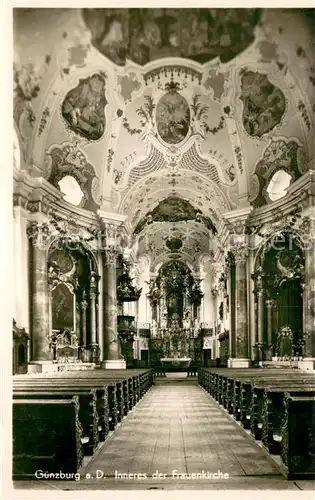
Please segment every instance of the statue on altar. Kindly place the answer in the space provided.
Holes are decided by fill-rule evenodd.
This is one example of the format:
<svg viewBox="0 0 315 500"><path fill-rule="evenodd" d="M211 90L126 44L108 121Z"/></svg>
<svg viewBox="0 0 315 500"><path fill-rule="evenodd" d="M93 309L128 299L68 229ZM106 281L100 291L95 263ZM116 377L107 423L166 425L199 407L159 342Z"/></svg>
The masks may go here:
<svg viewBox="0 0 315 500"><path fill-rule="evenodd" d="M187 312L186 311L185 316L183 321L183 325L184 329L188 330L189 329L191 325L191 321L190 312L188 309Z"/></svg>
<svg viewBox="0 0 315 500"><path fill-rule="evenodd" d="M166 329L167 325L167 313L164 313L161 320L161 327L162 329Z"/></svg>

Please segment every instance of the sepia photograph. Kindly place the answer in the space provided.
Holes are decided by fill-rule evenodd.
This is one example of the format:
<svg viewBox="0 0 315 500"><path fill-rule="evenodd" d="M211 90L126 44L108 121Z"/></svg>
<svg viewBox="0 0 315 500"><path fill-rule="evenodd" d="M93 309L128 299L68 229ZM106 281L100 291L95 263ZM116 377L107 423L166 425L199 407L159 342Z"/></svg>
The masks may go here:
<svg viewBox="0 0 315 500"><path fill-rule="evenodd" d="M11 201L13 310L6 336L13 339L9 378L13 457L6 457L12 489L20 498L35 490L38 499L47 494L82 493L91 500L99 490L104 499L113 492L128 492L172 491L176 494L208 491L214 495L235 490L235 499L246 490L315 495L315 195L314 140L315 82L314 45L314 8L254 7L202 7L197 4L184 7L93 7L13 7L13 156Z"/></svg>

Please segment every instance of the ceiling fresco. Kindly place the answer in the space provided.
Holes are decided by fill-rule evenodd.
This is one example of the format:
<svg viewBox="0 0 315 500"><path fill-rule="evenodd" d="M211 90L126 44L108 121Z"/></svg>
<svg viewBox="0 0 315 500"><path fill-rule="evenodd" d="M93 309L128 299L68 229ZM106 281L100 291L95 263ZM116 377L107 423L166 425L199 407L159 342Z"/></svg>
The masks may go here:
<svg viewBox="0 0 315 500"><path fill-rule="evenodd" d="M247 48L254 40L254 30L260 18L260 9L155 9L130 8L132 9L83 9L83 18L91 33L92 44L106 57L118 65L124 65L128 59L139 65L143 65L166 56L188 58L201 63L205 63L217 57L223 62L228 62ZM241 22L242 30L238 29Z"/></svg>
<svg viewBox="0 0 315 500"><path fill-rule="evenodd" d="M175 85L175 89L172 89L163 96L160 99L157 105L156 114L156 121L158 134L164 142L168 144L179 144L185 139L188 133L190 125L190 113L189 106L185 98L178 93Z"/></svg>
<svg viewBox="0 0 315 500"><path fill-rule="evenodd" d="M104 77L99 74L95 74L80 81L77 87L68 92L62 104L62 115L65 120L72 131L90 140L97 140L101 138L105 130L105 118L104 109L107 102L105 96L105 84Z"/></svg>
<svg viewBox="0 0 315 500"><path fill-rule="evenodd" d="M210 218L203 215L201 211L194 208L189 201L186 200L173 195L171 195L159 203L151 212L147 213L145 217L139 221L134 230L134 234L140 233L148 224L152 224L154 222L169 222L192 221L196 220L197 221L204 224L212 233L216 234L217 230Z"/></svg>
<svg viewBox="0 0 315 500"><path fill-rule="evenodd" d="M286 105L283 93L269 81L267 76L256 72L248 71L244 71L241 77L241 99L243 103L243 122L246 132L251 136L256 136L260 137L264 134L272 130L275 126L279 124L285 112Z"/></svg>

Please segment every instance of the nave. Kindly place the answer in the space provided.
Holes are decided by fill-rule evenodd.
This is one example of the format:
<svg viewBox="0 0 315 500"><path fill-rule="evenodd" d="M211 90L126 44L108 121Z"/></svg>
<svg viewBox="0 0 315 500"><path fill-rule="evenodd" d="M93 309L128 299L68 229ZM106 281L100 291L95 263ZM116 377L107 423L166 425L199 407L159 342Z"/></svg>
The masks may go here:
<svg viewBox="0 0 315 500"><path fill-rule="evenodd" d="M100 490L113 489L117 490L156 489L166 490L173 489L206 489L231 490L235 489L312 490L314 483L309 480L287 481L277 464L257 442L247 434L245 430L198 384L196 378L182 378L177 374L171 374L168 378L156 378L156 382L116 428L99 447L93 457L85 457L79 481L23 481L15 482L15 486L22 489L51 490ZM184 478L181 474L203 473L207 475L222 472L221 478ZM129 479L115 478L115 474L147 474L147 479ZM91 479L85 479L87 474L91 475ZM156 478L157 470L160 476Z"/></svg>

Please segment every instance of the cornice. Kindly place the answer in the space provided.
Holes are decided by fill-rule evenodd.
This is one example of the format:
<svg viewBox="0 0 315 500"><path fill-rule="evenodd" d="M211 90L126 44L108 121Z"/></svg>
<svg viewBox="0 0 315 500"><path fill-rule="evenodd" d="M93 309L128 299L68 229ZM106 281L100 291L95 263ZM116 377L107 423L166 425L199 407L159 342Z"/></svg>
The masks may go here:
<svg viewBox="0 0 315 500"><path fill-rule="evenodd" d="M95 213L85 209L73 206L62 200L54 204L54 215L59 218L66 220L70 218L70 219L75 220L77 224L86 228L98 228L100 222L98 217Z"/></svg>
<svg viewBox="0 0 315 500"><path fill-rule="evenodd" d="M250 214L253 210L253 206L250 206L235 210L226 213L221 217L230 223L234 223L236 222L240 223L245 222Z"/></svg>
<svg viewBox="0 0 315 500"><path fill-rule="evenodd" d="M119 226L125 223L127 216L125 215L113 212L107 212L100 210L97 213L99 218L103 223L108 224L112 224L116 226Z"/></svg>

